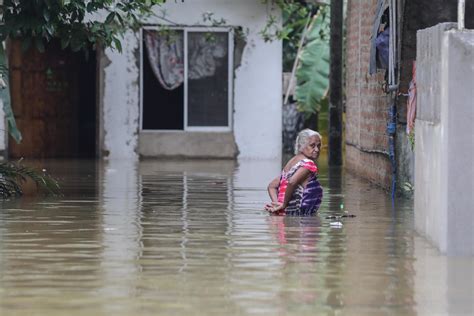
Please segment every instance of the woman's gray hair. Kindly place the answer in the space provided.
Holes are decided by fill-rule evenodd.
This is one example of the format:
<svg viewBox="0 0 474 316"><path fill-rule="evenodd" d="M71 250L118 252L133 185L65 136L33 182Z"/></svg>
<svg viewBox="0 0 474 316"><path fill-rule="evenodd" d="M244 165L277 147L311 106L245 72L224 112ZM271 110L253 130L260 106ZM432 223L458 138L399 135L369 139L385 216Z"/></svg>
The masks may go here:
<svg viewBox="0 0 474 316"><path fill-rule="evenodd" d="M322 138L321 135L317 132L313 130L309 129L305 129L301 131L300 131L296 139L295 144L294 153L295 155L299 153L300 153L301 149L308 144L308 139L313 136L317 135L322 142Z"/></svg>

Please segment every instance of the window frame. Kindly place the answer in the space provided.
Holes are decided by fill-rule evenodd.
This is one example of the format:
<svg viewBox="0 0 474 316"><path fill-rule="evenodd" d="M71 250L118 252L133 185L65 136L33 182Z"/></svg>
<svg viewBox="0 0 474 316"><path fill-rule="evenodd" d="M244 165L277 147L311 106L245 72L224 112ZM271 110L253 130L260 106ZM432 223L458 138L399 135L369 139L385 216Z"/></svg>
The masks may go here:
<svg viewBox="0 0 474 316"><path fill-rule="evenodd" d="M144 55L143 34L143 30L159 30L162 25L149 25L141 27L139 32L140 66L140 89L140 108L139 131L148 133L163 132L229 132L233 130L233 98L234 60L234 33L232 27L192 27L188 26L176 27L170 27L166 26L167 29L174 30L183 31L184 51L184 83L183 104L184 106L183 129L143 129L143 61ZM188 33L203 32L224 33L228 34L228 107L228 122L227 126L189 126L188 123Z"/></svg>

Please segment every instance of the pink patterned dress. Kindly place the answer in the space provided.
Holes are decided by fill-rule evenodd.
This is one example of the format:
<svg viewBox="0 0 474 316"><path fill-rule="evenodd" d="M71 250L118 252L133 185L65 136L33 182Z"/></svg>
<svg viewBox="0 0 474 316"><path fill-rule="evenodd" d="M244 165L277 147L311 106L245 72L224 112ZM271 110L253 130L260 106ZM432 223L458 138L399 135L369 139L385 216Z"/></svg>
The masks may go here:
<svg viewBox="0 0 474 316"><path fill-rule="evenodd" d="M282 171L278 191L278 202L283 203L285 194L289 179L294 175L299 168L303 168L308 169L311 173L310 178L305 187L300 184L295 190L291 198L285 211L287 214L302 215L307 215L315 213L319 208L322 200L323 192L322 186L317 179L318 169L315 163L309 159L304 159L296 163L288 172Z"/></svg>

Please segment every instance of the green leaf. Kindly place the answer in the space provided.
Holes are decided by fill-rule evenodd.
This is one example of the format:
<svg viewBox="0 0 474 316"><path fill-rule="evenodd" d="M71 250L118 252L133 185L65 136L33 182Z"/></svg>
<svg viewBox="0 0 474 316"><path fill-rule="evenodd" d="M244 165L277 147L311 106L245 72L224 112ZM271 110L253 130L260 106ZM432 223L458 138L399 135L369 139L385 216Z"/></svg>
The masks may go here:
<svg viewBox="0 0 474 316"><path fill-rule="evenodd" d="M112 47L120 50L120 46L112 39L119 36L131 27L141 26L140 21L145 17L153 13L153 6L165 2L161 0L27 0L23 1L4 0L0 8L3 14L0 26L0 39L22 36L24 49L30 48L32 38L39 51L44 51L44 45L56 36L61 42L63 48L72 47L76 50L81 50L88 42L101 42L105 48ZM106 12L105 19L100 21L85 19L86 14L93 16L102 12ZM47 41L42 43L34 38L40 38Z"/></svg>
<svg viewBox="0 0 474 316"><path fill-rule="evenodd" d="M319 112L323 99L327 96L329 85L329 66L330 60L329 37L324 35L329 33L329 7L323 7L312 24L307 38L307 42L301 54L299 66L296 73L297 83L295 95L300 110L309 114Z"/></svg>
<svg viewBox="0 0 474 316"><path fill-rule="evenodd" d="M116 14L116 16L118 20L122 27L125 27L125 24L123 19L121 15L120 14Z"/></svg>
<svg viewBox="0 0 474 316"><path fill-rule="evenodd" d="M115 48L120 52L122 52L122 47L121 42L118 38L114 37L113 40Z"/></svg>
<svg viewBox="0 0 474 316"><path fill-rule="evenodd" d="M44 190L48 193L55 195L60 195L60 188L58 183L56 180L46 173L46 170L38 170L25 166L20 162L0 162L0 198L9 198L13 196L18 196L22 195L22 185L29 177L36 185Z"/></svg>
<svg viewBox="0 0 474 316"><path fill-rule="evenodd" d="M88 2L86 8L87 12L91 12L95 10L95 3L93 2Z"/></svg>
<svg viewBox="0 0 474 316"><path fill-rule="evenodd" d="M105 23L109 24L114 20L116 13L114 12L110 12L112 13L109 13L105 21Z"/></svg>

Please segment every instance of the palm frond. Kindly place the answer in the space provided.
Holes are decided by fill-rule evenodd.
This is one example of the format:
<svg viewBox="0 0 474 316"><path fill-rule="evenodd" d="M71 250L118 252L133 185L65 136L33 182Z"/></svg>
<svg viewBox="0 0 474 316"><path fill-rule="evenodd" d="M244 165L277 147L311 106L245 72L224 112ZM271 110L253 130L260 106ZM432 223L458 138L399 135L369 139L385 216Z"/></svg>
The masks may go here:
<svg viewBox="0 0 474 316"><path fill-rule="evenodd" d="M60 188L58 182L44 171L39 171L29 167L25 166L19 162L0 162L0 197L5 199L14 196L19 196L23 194L21 185L30 179L40 188L49 194L58 195L60 194Z"/></svg>

